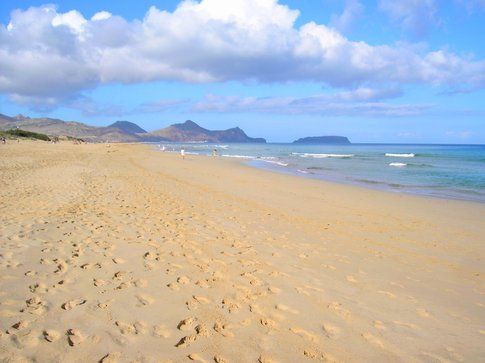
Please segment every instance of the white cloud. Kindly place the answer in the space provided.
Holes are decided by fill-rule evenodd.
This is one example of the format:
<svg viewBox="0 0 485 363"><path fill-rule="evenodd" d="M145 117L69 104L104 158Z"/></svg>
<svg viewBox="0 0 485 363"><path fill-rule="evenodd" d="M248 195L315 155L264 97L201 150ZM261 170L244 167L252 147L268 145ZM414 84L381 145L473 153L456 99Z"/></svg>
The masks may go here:
<svg viewBox="0 0 485 363"><path fill-rule="evenodd" d="M416 83L436 85L448 88L482 88L485 84L485 61L466 58L444 50L429 51L409 44L373 46L361 41L351 41L333 28L310 22L297 27L294 22L300 13L272 0L204 0L200 2L182 1L174 12L163 11L151 6L143 20L128 21L121 17L102 12L88 20L75 10L59 14L53 5L13 11L8 27L0 25L0 92L18 99L34 98L39 101L44 98L50 102L62 102L85 90L94 88L101 84L120 83L136 83L154 81L209 82L229 81L290 82L309 81L337 87L384 87L391 85Z"/></svg>
<svg viewBox="0 0 485 363"><path fill-rule="evenodd" d="M330 25L341 32L345 33L351 30L355 23L362 15L364 11L364 6L357 0L346 0L344 9L342 13L338 15L332 15Z"/></svg>
<svg viewBox="0 0 485 363"><path fill-rule="evenodd" d="M56 27L61 26L65 26L77 33L82 33L84 26L88 21L82 16L82 14L75 10L70 11L62 14L56 14L51 22L52 26Z"/></svg>
<svg viewBox="0 0 485 363"><path fill-rule="evenodd" d="M198 102L192 107L191 112L241 113L249 113L294 114L315 114L337 116L412 116L421 114L432 107L431 105L420 105L394 104L382 102L383 99L396 97L400 95L400 91L392 89L384 90L376 90L364 88L360 88L354 91L342 92L331 95L324 94L307 97L247 97L227 96L207 95L202 101Z"/></svg>
<svg viewBox="0 0 485 363"><path fill-rule="evenodd" d="M94 21L100 21L108 19L113 15L109 12L105 11L100 11L102 12L98 12L91 17L91 20Z"/></svg>
<svg viewBox="0 0 485 363"><path fill-rule="evenodd" d="M379 5L380 10L388 15L392 23L401 26L405 31L409 32L414 36L419 38L424 36L429 32L429 27L438 23L437 14L437 6L435 0L380 0Z"/></svg>
<svg viewBox="0 0 485 363"><path fill-rule="evenodd" d="M121 105L101 103L96 102L90 98L85 96L79 96L71 100L66 100L63 104L67 107L81 111L83 116L114 116L118 117L135 114L160 113L186 104L190 101L186 99L163 99L152 102L146 102L134 107L126 107ZM50 110L47 107L44 111Z"/></svg>

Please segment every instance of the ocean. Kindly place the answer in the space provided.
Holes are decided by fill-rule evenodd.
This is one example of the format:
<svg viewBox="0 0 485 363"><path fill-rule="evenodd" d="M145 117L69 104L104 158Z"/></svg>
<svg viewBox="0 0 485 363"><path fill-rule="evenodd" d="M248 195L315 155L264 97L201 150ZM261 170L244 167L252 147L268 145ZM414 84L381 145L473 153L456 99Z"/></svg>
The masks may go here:
<svg viewBox="0 0 485 363"><path fill-rule="evenodd" d="M367 144L335 145L300 145L281 143L251 144L167 143L156 145L159 149L165 147L166 151L179 152L182 148L189 154L211 155L213 149L217 149L219 156L243 159L249 165L278 172L341 183L357 185L399 193L407 193L446 198L485 202L485 145L455 145Z"/></svg>

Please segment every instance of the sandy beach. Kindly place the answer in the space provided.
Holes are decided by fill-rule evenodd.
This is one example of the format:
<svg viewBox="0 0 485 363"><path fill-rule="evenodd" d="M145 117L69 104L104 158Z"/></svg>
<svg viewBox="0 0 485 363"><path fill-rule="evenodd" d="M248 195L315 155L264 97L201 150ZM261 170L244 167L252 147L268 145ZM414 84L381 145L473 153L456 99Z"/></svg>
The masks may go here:
<svg viewBox="0 0 485 363"><path fill-rule="evenodd" d="M184 161L176 154L158 152L145 144L100 144L74 145L66 142L55 145L41 142L9 143L0 146L0 362L322 362L477 362L485 360L485 266L483 262L485 246L485 204L402 195L325 182L251 168L236 160L188 155Z"/></svg>

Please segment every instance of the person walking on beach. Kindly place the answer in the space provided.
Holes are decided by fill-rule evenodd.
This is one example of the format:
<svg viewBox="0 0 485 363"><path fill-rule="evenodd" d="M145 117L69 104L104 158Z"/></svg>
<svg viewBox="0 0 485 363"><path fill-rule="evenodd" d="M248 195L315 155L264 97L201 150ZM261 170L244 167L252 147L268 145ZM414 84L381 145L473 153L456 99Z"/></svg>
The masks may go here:
<svg viewBox="0 0 485 363"><path fill-rule="evenodd" d="M182 148L180 152L183 160L184 158L185 160L185 150L183 149Z"/></svg>
<svg viewBox="0 0 485 363"><path fill-rule="evenodd" d="M214 148L212 154L213 157L216 157L218 154L218 152L216 148Z"/></svg>

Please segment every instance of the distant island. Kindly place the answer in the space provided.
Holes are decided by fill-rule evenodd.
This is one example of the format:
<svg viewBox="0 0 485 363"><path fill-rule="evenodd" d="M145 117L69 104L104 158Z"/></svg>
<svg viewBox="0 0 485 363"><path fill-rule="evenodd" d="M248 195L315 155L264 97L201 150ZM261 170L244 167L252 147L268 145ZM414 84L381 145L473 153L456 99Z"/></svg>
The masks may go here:
<svg viewBox="0 0 485 363"><path fill-rule="evenodd" d="M314 136L312 137L305 137L294 141L293 144L351 144L348 138L343 136Z"/></svg>
<svg viewBox="0 0 485 363"><path fill-rule="evenodd" d="M175 124L152 132L148 132L132 122L126 121L117 121L105 127L90 126L83 123L50 118L32 118L21 115L11 117L0 113L0 131L19 130L36 133L43 134L49 137L74 138L88 142L181 142L246 143L266 143L265 138L250 138L241 128L236 127L225 130L208 130L189 120L183 123Z"/></svg>

